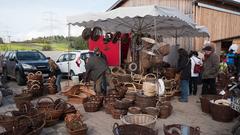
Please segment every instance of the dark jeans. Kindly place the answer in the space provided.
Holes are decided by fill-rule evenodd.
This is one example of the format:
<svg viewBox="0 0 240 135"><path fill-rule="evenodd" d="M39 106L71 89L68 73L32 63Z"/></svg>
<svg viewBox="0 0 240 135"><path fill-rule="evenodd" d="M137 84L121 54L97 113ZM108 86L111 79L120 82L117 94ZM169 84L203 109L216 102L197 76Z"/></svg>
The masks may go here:
<svg viewBox="0 0 240 135"><path fill-rule="evenodd" d="M189 80L180 80L180 86L181 96L181 100L188 101L188 97L189 87Z"/></svg>
<svg viewBox="0 0 240 135"><path fill-rule="evenodd" d="M196 95L197 91L198 77L191 77L189 83L189 94L191 94Z"/></svg>
<svg viewBox="0 0 240 135"><path fill-rule="evenodd" d="M217 94L216 89L216 79L214 78L209 78L207 79L203 79L202 94L202 95L206 95L209 94L213 95Z"/></svg>

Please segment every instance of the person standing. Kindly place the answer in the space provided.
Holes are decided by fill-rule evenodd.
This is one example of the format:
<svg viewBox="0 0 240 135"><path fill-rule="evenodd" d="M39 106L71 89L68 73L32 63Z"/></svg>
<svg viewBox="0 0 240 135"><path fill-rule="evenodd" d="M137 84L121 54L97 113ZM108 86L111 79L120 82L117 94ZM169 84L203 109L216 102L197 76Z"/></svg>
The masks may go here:
<svg viewBox="0 0 240 135"><path fill-rule="evenodd" d="M203 64L203 72L202 76L203 82L202 91L202 95L209 94L217 94L216 89L216 78L218 74L219 68L219 58L214 52L214 48L210 46L207 46L201 50L205 51L204 52L205 56Z"/></svg>
<svg viewBox="0 0 240 135"><path fill-rule="evenodd" d="M229 73L235 73L235 68L236 70L234 61L235 57L235 54L233 52L235 51L231 49L227 54L226 56L227 58L227 62Z"/></svg>
<svg viewBox="0 0 240 135"><path fill-rule="evenodd" d="M180 86L181 96L179 100L181 102L188 102L189 86L189 80L191 76L191 62L189 58L188 54L186 50L182 48L180 48L179 50L178 48L179 60L178 58L177 68L177 72L180 73Z"/></svg>
<svg viewBox="0 0 240 135"><path fill-rule="evenodd" d="M96 55L97 56L98 56L104 59L106 62L107 64L107 58L105 54L101 52L99 48L97 46L94 50L94 52Z"/></svg>
<svg viewBox="0 0 240 135"><path fill-rule="evenodd" d="M198 57L198 53L197 51L193 51L192 54L191 58L190 56L191 64L191 77L189 82L190 86L189 84L189 91L190 89L189 94L192 95L190 94L196 95L197 91L197 87L199 75L199 73L197 73L194 69L196 65L202 66L202 64L203 64L201 59L199 58Z"/></svg>
<svg viewBox="0 0 240 135"><path fill-rule="evenodd" d="M88 82L90 78L90 80L94 81L94 89L98 95L102 95L100 94L106 95L107 89L107 84L105 83L106 77L106 73L108 69L108 67L104 59L98 56L92 56L87 59L85 67L86 69L85 82Z"/></svg>
<svg viewBox="0 0 240 135"><path fill-rule="evenodd" d="M49 57L48 63L50 68L50 73L51 71L50 76L55 76L56 78L56 82L57 90L60 94L61 90L61 83L62 73L60 69L57 64L56 64L54 60L53 60Z"/></svg>

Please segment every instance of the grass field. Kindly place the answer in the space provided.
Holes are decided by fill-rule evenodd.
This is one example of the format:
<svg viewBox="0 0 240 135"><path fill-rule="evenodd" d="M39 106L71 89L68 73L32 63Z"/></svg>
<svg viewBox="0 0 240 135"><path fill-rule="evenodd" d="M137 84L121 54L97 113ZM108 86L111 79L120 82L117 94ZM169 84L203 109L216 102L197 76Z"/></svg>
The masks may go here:
<svg viewBox="0 0 240 135"><path fill-rule="evenodd" d="M67 51L68 48L68 44L66 43L53 43L49 44L33 43L7 43L5 44L0 44L0 51L13 50L42 50L42 48L46 45L50 45L52 49L52 51Z"/></svg>

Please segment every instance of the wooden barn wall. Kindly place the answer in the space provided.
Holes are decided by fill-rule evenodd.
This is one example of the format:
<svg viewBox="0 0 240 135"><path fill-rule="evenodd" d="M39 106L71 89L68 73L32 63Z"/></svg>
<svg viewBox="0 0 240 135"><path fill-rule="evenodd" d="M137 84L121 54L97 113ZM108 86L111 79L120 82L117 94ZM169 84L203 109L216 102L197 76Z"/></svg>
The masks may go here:
<svg viewBox="0 0 240 135"><path fill-rule="evenodd" d="M240 34L240 15L237 15L224 12L217 11L215 10L202 7L196 7L196 19L195 19L197 24L206 26L208 29L211 36L210 40L212 41L224 39L232 37L239 36ZM204 42L202 41L197 41L200 42Z"/></svg>

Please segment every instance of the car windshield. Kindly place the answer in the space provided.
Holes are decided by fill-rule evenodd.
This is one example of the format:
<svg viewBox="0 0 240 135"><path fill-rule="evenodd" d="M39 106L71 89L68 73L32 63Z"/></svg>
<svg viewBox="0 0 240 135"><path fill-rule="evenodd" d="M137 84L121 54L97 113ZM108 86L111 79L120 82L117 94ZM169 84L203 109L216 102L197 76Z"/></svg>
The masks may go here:
<svg viewBox="0 0 240 135"><path fill-rule="evenodd" d="M38 52L17 52L17 59L20 60L45 60L46 58L44 55Z"/></svg>

